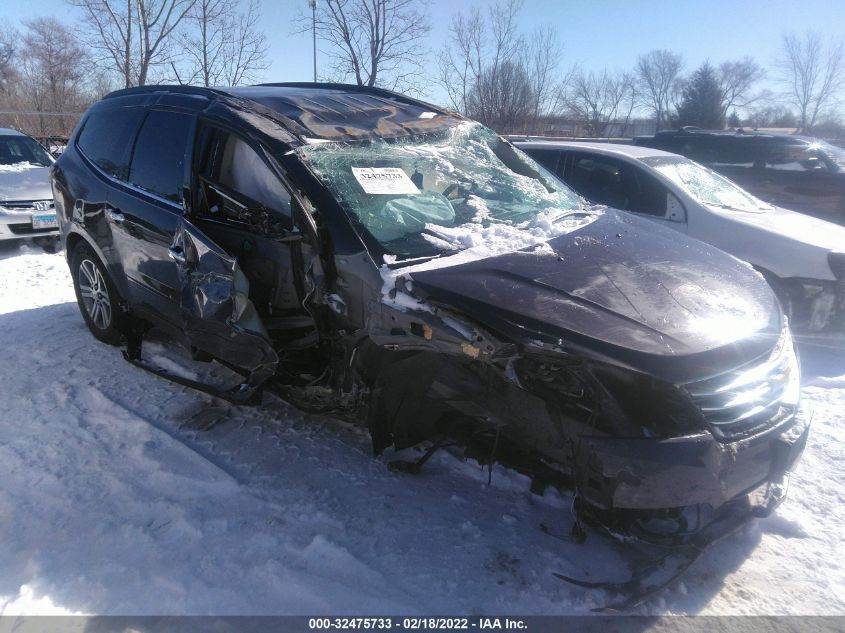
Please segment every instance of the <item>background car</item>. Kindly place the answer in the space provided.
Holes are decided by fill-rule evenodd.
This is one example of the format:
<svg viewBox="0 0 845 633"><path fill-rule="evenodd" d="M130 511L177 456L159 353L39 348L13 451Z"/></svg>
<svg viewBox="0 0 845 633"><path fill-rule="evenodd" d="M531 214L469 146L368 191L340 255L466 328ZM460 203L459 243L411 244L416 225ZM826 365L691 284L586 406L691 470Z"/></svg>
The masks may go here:
<svg viewBox="0 0 845 633"><path fill-rule="evenodd" d="M845 150L820 140L797 135L751 131L726 131L702 130L688 127L677 131L662 131L652 137L637 137L635 144L660 149L685 156L724 175L766 202L845 225Z"/></svg>
<svg viewBox="0 0 845 633"><path fill-rule="evenodd" d="M793 330L804 335L845 336L845 227L764 203L729 180L684 157L650 148L623 144L541 141L516 143L523 149L590 201L624 210L711 244L751 264L764 274L777 293L789 316Z"/></svg>
<svg viewBox="0 0 845 633"><path fill-rule="evenodd" d="M50 153L30 137L12 129L0 128L0 240L53 236L59 233L49 175L49 170L54 161Z"/></svg>

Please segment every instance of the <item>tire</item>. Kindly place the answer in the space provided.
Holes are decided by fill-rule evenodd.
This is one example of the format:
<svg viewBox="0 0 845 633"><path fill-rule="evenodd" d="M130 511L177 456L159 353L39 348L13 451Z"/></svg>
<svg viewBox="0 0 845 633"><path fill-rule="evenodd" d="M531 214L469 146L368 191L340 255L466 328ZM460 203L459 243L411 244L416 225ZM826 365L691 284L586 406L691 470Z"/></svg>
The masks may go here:
<svg viewBox="0 0 845 633"><path fill-rule="evenodd" d="M70 268L79 309L88 328L95 338L110 345L119 345L123 338L125 317L121 309L122 300L105 268L96 254L85 243L80 243L73 251Z"/></svg>

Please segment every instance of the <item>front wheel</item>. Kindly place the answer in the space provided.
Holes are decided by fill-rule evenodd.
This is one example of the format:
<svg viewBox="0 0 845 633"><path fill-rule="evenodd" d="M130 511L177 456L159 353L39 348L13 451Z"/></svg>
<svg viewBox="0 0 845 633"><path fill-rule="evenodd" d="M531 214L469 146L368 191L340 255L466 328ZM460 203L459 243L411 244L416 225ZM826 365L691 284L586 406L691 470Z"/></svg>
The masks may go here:
<svg viewBox="0 0 845 633"><path fill-rule="evenodd" d="M122 316L120 312L120 298L107 272L99 259L87 245L79 244L75 250L71 259L71 271L78 304L85 323L96 339L111 345L119 345L122 338Z"/></svg>

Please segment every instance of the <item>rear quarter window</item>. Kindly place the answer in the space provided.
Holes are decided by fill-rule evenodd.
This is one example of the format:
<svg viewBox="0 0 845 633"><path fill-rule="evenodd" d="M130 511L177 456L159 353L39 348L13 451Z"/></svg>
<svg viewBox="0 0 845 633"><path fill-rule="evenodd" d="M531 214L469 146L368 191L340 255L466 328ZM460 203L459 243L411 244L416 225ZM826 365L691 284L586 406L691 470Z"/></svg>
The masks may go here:
<svg viewBox="0 0 845 633"><path fill-rule="evenodd" d="M185 158L189 134L192 128L192 115L176 112L151 110L144 121L136 141L129 171L128 181L140 188L177 203L182 200L182 188L184 181Z"/></svg>
<svg viewBox="0 0 845 633"><path fill-rule="evenodd" d="M77 141L77 145L82 152L101 169L106 173L117 178L125 180L128 175L128 163L131 146L136 132L144 116L144 111L137 108L118 108L118 109L95 111L88 117Z"/></svg>

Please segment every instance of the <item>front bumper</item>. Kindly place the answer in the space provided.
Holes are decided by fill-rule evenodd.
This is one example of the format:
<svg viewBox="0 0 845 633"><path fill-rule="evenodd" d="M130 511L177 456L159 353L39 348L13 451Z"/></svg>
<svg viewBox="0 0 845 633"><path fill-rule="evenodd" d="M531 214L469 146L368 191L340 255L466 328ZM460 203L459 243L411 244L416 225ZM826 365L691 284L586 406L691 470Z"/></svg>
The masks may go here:
<svg viewBox="0 0 845 633"><path fill-rule="evenodd" d="M664 510L703 505L713 512L739 497L784 483L786 474L800 456L806 444L810 425L804 413L800 410L777 426L759 435L729 443L717 442L710 432L670 439L620 439L604 437L581 437L579 452L584 465L579 468L578 492L584 501L599 510Z"/></svg>
<svg viewBox="0 0 845 633"><path fill-rule="evenodd" d="M50 215L55 219L55 209L53 201L22 201L16 202L0 203L0 240L18 239L31 237L58 236L60 232L57 223L52 226L45 226L45 221Z"/></svg>

